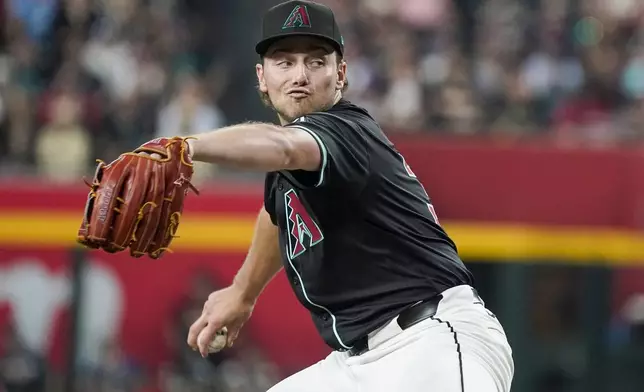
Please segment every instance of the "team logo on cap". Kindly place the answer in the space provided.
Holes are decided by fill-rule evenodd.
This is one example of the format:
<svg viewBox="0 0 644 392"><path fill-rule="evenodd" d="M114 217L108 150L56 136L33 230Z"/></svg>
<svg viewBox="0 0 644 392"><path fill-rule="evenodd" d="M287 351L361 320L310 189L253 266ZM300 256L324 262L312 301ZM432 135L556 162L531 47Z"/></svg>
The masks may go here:
<svg viewBox="0 0 644 392"><path fill-rule="evenodd" d="M284 23L282 29L294 28L299 27L311 27L308 11L306 6L296 5L291 12Z"/></svg>

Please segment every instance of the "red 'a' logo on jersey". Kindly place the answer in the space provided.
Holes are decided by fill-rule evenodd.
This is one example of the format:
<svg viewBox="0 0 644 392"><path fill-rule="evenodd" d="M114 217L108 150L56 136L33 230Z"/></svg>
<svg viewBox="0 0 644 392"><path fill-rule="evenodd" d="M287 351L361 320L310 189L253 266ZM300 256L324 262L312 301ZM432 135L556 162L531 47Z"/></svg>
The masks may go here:
<svg viewBox="0 0 644 392"><path fill-rule="evenodd" d="M323 235L318 225L311 217L294 190L290 190L284 195L285 201L285 209L287 217L286 221L289 234L289 256L292 260L307 250L319 243L324 239Z"/></svg>

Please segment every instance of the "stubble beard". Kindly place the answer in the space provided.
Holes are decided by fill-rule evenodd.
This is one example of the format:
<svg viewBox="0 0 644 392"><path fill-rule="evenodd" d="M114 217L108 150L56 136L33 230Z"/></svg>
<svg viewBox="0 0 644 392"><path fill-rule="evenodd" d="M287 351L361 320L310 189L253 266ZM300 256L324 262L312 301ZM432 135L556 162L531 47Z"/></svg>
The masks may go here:
<svg viewBox="0 0 644 392"><path fill-rule="evenodd" d="M284 121L291 122L300 117L304 115L312 113L318 110L311 102L306 99L295 100L288 98L284 105L283 109L276 108L277 113Z"/></svg>
<svg viewBox="0 0 644 392"><path fill-rule="evenodd" d="M331 99L322 104L315 104L310 97L298 100L287 97L279 107L275 106L271 100L270 106L277 114L281 121L285 124L292 122L298 118L314 112L325 111L334 105L334 99Z"/></svg>

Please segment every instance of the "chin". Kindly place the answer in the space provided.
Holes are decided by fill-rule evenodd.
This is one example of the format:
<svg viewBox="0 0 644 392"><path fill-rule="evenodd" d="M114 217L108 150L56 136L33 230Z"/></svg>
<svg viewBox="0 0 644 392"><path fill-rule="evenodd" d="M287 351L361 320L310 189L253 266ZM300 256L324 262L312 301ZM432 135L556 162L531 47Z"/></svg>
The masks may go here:
<svg viewBox="0 0 644 392"><path fill-rule="evenodd" d="M315 110L303 107L296 108L292 107L287 107L285 108L276 108L276 110L281 117L286 120L290 122L304 115L309 114L315 111Z"/></svg>
<svg viewBox="0 0 644 392"><path fill-rule="evenodd" d="M289 103L288 105L284 105L283 110L280 110L283 116L289 118L291 121L297 118L307 114L322 110L325 107L322 105L317 105L307 100L302 100L296 103Z"/></svg>

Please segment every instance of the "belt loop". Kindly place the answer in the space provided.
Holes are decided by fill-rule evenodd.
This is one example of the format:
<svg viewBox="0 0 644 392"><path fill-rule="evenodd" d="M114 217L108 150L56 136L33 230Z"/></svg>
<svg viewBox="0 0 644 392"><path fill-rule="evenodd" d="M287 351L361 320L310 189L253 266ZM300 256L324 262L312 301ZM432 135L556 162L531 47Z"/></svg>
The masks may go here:
<svg viewBox="0 0 644 392"><path fill-rule="evenodd" d="M369 350L368 337L365 336L357 340L350 349L347 350L349 355L352 356L359 356L368 351Z"/></svg>
<svg viewBox="0 0 644 392"><path fill-rule="evenodd" d="M472 292L474 297L474 299L473 303L475 304L479 304L485 306L485 304L483 300L479 295L477 290L473 287L471 287Z"/></svg>

